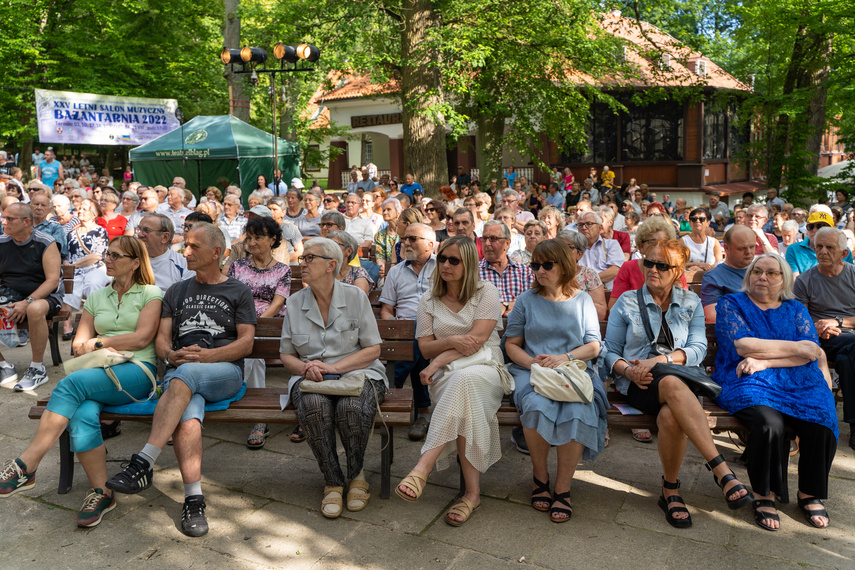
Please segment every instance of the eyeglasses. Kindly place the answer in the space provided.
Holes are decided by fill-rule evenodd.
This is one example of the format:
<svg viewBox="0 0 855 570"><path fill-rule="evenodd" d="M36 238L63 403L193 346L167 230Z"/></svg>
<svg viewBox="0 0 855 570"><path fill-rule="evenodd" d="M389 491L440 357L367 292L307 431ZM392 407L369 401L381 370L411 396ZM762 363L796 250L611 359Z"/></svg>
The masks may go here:
<svg viewBox="0 0 855 570"><path fill-rule="evenodd" d="M136 229L136 233L140 234L157 233L163 233L164 230L152 228L142 227L144 226L138 226Z"/></svg>
<svg viewBox="0 0 855 570"><path fill-rule="evenodd" d="M708 221L706 217L702 216L694 216L689 218L691 222L704 222Z"/></svg>
<svg viewBox="0 0 855 570"><path fill-rule="evenodd" d="M319 222L319 227L337 227L337 224L333 222L321 222L320 224Z"/></svg>
<svg viewBox="0 0 855 570"><path fill-rule="evenodd" d="M580 228L587 228L593 226L600 225L595 222L577 222L577 227Z"/></svg>
<svg viewBox="0 0 855 570"><path fill-rule="evenodd" d="M457 257L442 255L444 254L439 254L436 259L439 264L449 263L452 266L456 266L461 263L461 259Z"/></svg>
<svg viewBox="0 0 855 570"><path fill-rule="evenodd" d="M303 263L310 264L316 259L314 258L319 258L328 260L332 260L333 258L316 254L306 254L308 255L298 256L298 263L302 264Z"/></svg>
<svg viewBox="0 0 855 570"><path fill-rule="evenodd" d="M417 239L418 240L422 240L426 239L426 238L419 236L406 236L402 239L408 243L415 243Z"/></svg>
<svg viewBox="0 0 855 570"><path fill-rule="evenodd" d="M664 262L660 262L644 259L643 261L643 265L648 268L653 268L655 267L658 271L663 272L670 271L678 266L670 265Z"/></svg>
<svg viewBox="0 0 855 570"><path fill-rule="evenodd" d="M425 208L425 212L427 213L431 213L436 211L436 209L434 208Z"/></svg>
<svg viewBox="0 0 855 570"><path fill-rule="evenodd" d="M758 214L747 214L745 215L746 219L767 219L767 216L763 216Z"/></svg>
<svg viewBox="0 0 855 570"><path fill-rule="evenodd" d="M806 230L811 231L825 227L831 227L826 223L822 222L819 222L815 223L810 223L806 224Z"/></svg>
<svg viewBox="0 0 855 570"><path fill-rule="evenodd" d="M116 252L108 251L103 254L103 260L109 260L113 262L117 261L120 258L126 258L133 259L134 256L124 254Z"/></svg>
<svg viewBox="0 0 855 570"><path fill-rule="evenodd" d="M0 221L3 221L22 220L26 218L20 217L0 216Z"/></svg>
<svg viewBox="0 0 855 570"><path fill-rule="evenodd" d="M491 244L496 243L496 242L505 240L506 238L495 236L484 236L481 238L483 242L484 241L490 242Z"/></svg>
<svg viewBox="0 0 855 570"><path fill-rule="evenodd" d="M530 262L530 267L533 271L537 271L542 268L546 271L550 271L555 267L555 262L551 261L541 263L535 262Z"/></svg>
<svg viewBox="0 0 855 570"><path fill-rule="evenodd" d="M783 272L776 270L768 270L752 269L750 273L751 277L759 278L765 274L769 280L777 280L782 278Z"/></svg>

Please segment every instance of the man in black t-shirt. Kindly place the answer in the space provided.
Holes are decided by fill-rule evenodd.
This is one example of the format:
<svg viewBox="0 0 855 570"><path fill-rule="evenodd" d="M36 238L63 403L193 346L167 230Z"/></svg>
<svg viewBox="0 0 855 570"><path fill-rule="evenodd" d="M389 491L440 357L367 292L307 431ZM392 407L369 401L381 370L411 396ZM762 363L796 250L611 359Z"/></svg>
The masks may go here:
<svg viewBox="0 0 855 570"><path fill-rule="evenodd" d="M239 392L243 382L243 358L252 351L256 320L255 306L249 287L237 280L223 276L218 268L226 245L222 232L213 224L198 222L185 237L185 256L188 268L197 272L195 278L177 282L168 289L164 297L160 327L155 345L158 356L166 361L167 369L164 375L164 392L156 407L148 441L139 454L134 454L126 468L107 482L107 487L122 493L137 493L151 486L155 461L171 435L184 484L185 499L182 517L182 531L189 536L203 536L208 530L201 484L202 439L201 432L205 403L229 400Z"/></svg>

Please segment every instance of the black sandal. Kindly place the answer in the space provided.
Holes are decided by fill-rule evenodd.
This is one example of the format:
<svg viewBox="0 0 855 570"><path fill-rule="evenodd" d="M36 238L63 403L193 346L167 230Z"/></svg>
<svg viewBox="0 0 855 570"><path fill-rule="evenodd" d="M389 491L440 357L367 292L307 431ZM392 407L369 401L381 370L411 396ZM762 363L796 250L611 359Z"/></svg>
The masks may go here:
<svg viewBox="0 0 855 570"><path fill-rule="evenodd" d="M110 424L101 423L100 428L103 441L104 440L115 437L121 434L121 430L120 427L121 421L117 420Z"/></svg>
<svg viewBox="0 0 855 570"><path fill-rule="evenodd" d="M301 425L298 424L290 436L290 441L293 443L300 443L305 441L306 437L302 429Z"/></svg>
<svg viewBox="0 0 855 570"><path fill-rule="evenodd" d="M568 490L567 492L555 494L553 498L553 504L549 510L550 512L550 520L555 523L561 523L569 521L572 515L572 507L568 499L569 499L571 494ZM567 518L555 518L555 514L566 514ZM567 508L561 507L556 507L555 502L565 506Z"/></svg>
<svg viewBox="0 0 855 570"><path fill-rule="evenodd" d="M803 511L807 522L816 528L826 529L830 525L830 518L827 511L824 507L824 505L820 499L813 497L808 498L797 498L798 505ZM812 517L825 517L829 521L827 525L818 525L812 521ZM806 508L809 505L814 505L817 504L823 506L823 508L811 510Z"/></svg>
<svg viewBox="0 0 855 570"><path fill-rule="evenodd" d="M550 510L553 499L549 486L549 480L545 483L541 482L534 476L533 480L535 487L531 494L531 506L536 510L542 512L546 512ZM539 508L535 503L547 503L547 506L543 508ZM544 493L547 493L547 496L540 496Z"/></svg>
<svg viewBox="0 0 855 570"><path fill-rule="evenodd" d="M248 437L246 444L247 448L252 449L259 449L263 447L267 439L270 435L270 431L268 428L267 424L255 424L252 429Z"/></svg>
<svg viewBox="0 0 855 570"><path fill-rule="evenodd" d="M763 521L770 519L780 522L780 519L777 513L778 512L772 513L761 511L758 508L775 508L775 503L771 500L753 500L754 517L755 523L762 528L769 531L775 531L779 530L780 526L777 528L766 525Z"/></svg>
<svg viewBox="0 0 855 570"><path fill-rule="evenodd" d="M665 514L667 523L676 528L688 528L692 526L691 515L686 507L671 506L671 503L683 503L685 506L685 502L679 494L670 496L666 498L663 491L659 499L658 504ZM674 483L666 481L663 475L662 480L664 489L673 490L677 490L681 487L679 479ZM683 512L687 513L687 517L683 519L674 518L673 513Z"/></svg>
<svg viewBox="0 0 855 570"><path fill-rule="evenodd" d="M725 499L729 509L734 510L741 508L752 503L755 499L753 493L746 488L743 484L739 483L728 490L725 495ZM732 472L723 476L720 481L714 474L713 476L716 483L724 492L724 486L731 481L738 480ZM711 471L720 464L725 462L724 457L720 454L705 464L706 468ZM727 497L741 490L746 490L746 495L734 500L729 500Z"/></svg>

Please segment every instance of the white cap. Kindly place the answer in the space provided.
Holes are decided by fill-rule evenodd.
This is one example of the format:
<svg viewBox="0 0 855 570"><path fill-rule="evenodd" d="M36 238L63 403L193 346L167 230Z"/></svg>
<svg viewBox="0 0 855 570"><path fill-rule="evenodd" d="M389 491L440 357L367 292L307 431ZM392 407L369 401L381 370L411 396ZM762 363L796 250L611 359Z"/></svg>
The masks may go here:
<svg viewBox="0 0 855 570"><path fill-rule="evenodd" d="M291 187L293 187L299 189L304 189L305 187L301 179L297 177L296 177L291 180Z"/></svg>

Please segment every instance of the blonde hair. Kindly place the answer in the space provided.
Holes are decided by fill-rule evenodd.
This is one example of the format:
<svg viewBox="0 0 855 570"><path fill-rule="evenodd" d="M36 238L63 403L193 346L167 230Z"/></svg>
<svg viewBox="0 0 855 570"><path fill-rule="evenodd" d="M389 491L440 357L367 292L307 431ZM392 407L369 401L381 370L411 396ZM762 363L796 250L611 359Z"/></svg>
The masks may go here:
<svg viewBox="0 0 855 570"><path fill-rule="evenodd" d="M133 236L128 236L120 235L112 239L110 243L115 243L123 253L139 260L139 267L134 271L133 278L134 282L141 285L155 285L155 280L146 247L140 239Z"/></svg>
<svg viewBox="0 0 855 570"><path fill-rule="evenodd" d="M475 242L466 236L452 236L444 241L439 248L437 255L441 255L443 251L452 245L458 246L464 270L463 281L458 300L464 305L473 297L479 286L478 252ZM432 297L439 299L446 295L448 288L447 284L441 276L438 266L433 275L433 283L431 293Z"/></svg>

